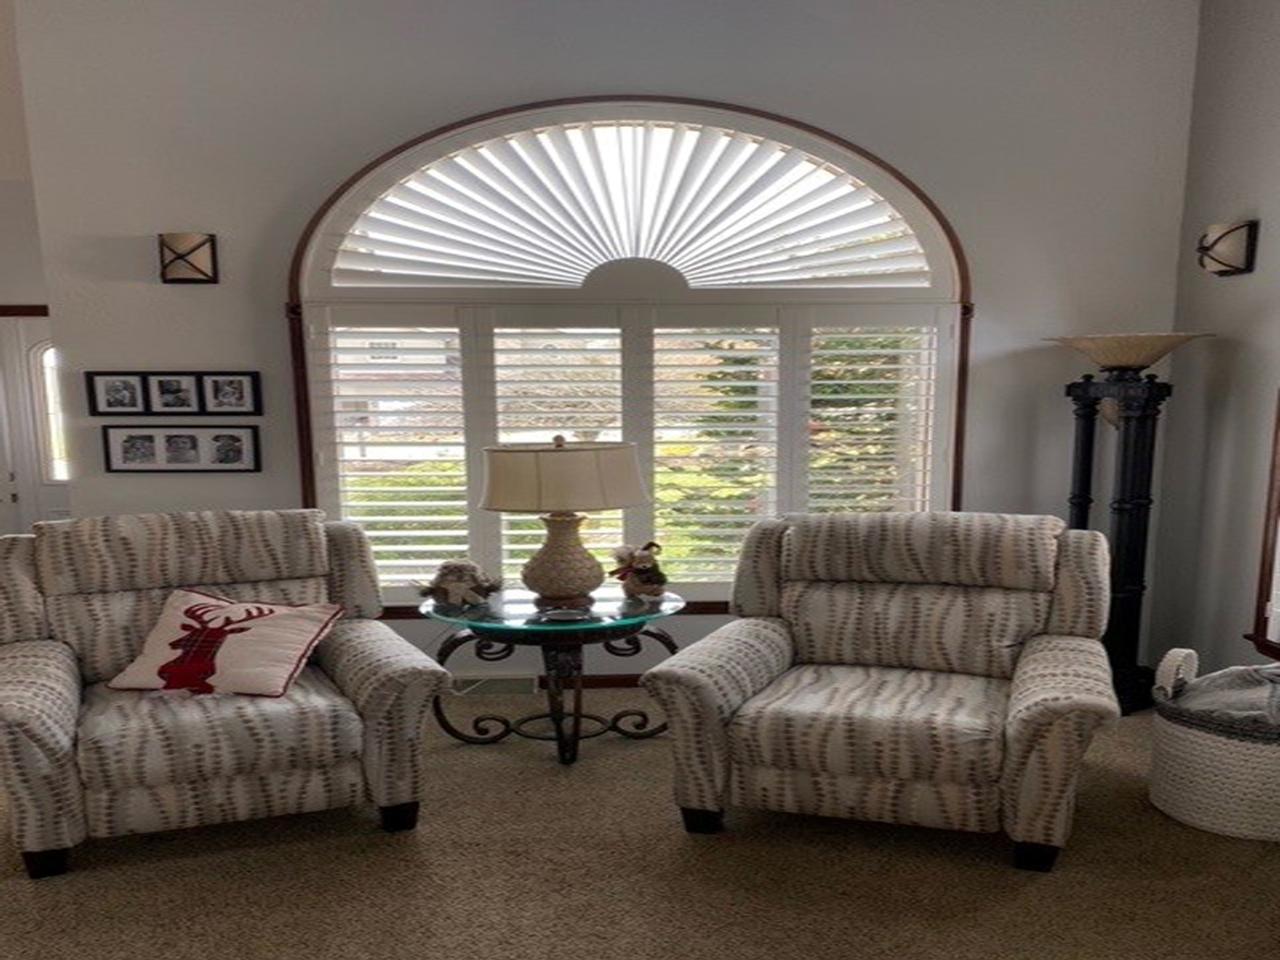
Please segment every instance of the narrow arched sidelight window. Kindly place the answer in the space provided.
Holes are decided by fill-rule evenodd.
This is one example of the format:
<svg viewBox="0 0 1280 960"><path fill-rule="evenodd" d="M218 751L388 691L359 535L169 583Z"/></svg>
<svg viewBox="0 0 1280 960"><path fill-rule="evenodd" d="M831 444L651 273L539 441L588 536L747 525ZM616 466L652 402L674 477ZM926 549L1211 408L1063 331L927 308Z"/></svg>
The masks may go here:
<svg viewBox="0 0 1280 960"><path fill-rule="evenodd" d="M535 107L463 123L418 140L366 169L332 199L300 246L296 280L310 385L315 503L368 529L385 583L393 589L428 574L440 559L467 555L511 578L543 534L535 519L478 511L481 448L490 443L568 437L635 440L652 479L654 504L594 519L588 542L602 550L620 542L658 539L677 587L694 598L722 599L744 531L761 516L796 511L946 508L950 503L963 266L943 220L914 188L849 144L775 118L704 104L622 99Z"/></svg>
<svg viewBox="0 0 1280 960"><path fill-rule="evenodd" d="M59 358L57 350L51 343L45 342L37 345L32 351L31 379L34 389L38 440L41 457L42 478L46 482L64 482L70 479L70 467L67 449L64 414L59 381Z"/></svg>

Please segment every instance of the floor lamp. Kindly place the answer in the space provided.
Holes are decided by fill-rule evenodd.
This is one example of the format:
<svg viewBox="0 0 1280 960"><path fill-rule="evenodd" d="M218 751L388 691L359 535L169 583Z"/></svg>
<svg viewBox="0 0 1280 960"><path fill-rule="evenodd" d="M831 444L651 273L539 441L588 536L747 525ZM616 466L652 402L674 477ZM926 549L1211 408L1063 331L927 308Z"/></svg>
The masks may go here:
<svg viewBox="0 0 1280 960"><path fill-rule="evenodd" d="M1049 338L1084 353L1102 368L1102 381L1089 373L1065 387L1074 408L1076 426L1069 510L1069 527L1080 529L1088 528L1091 508L1096 424L1099 411L1119 428L1111 516L1111 613L1103 640L1112 667L1117 696L1125 714L1151 705L1152 669L1138 663L1141 632L1157 420L1163 403L1172 393L1172 385L1142 371L1185 342L1206 334L1116 334Z"/></svg>

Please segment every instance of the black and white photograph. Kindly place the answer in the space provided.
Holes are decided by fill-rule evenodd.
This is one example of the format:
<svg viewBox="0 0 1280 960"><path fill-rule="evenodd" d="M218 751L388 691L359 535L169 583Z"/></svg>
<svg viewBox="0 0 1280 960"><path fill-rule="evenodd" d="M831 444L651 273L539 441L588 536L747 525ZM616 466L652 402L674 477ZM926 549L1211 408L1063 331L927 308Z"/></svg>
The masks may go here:
<svg viewBox="0 0 1280 960"><path fill-rule="evenodd" d="M164 439L165 445L165 462L169 464L197 464L200 460L200 455L198 439L194 434L167 434Z"/></svg>
<svg viewBox="0 0 1280 960"><path fill-rule="evenodd" d="M257 372L232 372L228 373L208 373L200 375L202 407L201 412L206 415L258 415L262 413L260 378Z"/></svg>
<svg viewBox="0 0 1280 960"><path fill-rule="evenodd" d="M145 375L138 373L109 373L87 372L86 379L91 415L130 415L147 413L147 397L145 387Z"/></svg>
<svg viewBox="0 0 1280 960"><path fill-rule="evenodd" d="M156 464L156 452L155 435L147 433L131 433L124 436L121 444L122 456L124 464Z"/></svg>
<svg viewBox="0 0 1280 960"><path fill-rule="evenodd" d="M180 414L199 412L198 377L194 374L157 374L148 376L148 382L151 414L173 413Z"/></svg>
<svg viewBox="0 0 1280 960"><path fill-rule="evenodd" d="M108 472L258 472L261 468L257 426L249 425L207 427L190 425L137 427L118 425L103 426L105 467Z"/></svg>

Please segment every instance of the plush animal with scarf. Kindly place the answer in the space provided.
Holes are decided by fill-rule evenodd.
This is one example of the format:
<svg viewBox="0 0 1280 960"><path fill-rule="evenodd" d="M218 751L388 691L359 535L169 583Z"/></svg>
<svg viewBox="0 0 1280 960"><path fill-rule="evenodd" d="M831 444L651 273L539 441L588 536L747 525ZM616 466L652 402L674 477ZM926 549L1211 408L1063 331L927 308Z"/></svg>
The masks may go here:
<svg viewBox="0 0 1280 960"><path fill-rule="evenodd" d="M650 600L663 596L668 579L661 569L657 558L663 549L658 543L651 541L639 547L624 545L613 550L617 567L609 574L621 581L624 592L628 597Z"/></svg>

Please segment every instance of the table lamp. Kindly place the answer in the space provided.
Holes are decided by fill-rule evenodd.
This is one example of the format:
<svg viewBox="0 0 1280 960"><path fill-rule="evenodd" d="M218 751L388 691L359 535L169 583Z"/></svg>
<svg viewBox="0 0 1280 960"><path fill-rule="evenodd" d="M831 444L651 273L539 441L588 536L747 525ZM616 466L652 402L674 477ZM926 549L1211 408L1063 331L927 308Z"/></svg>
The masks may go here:
<svg viewBox="0 0 1280 960"><path fill-rule="evenodd" d="M579 511L601 511L648 503L650 497L640 470L635 444L620 442L567 442L563 436L556 436L551 443L505 444L484 448L486 472L481 508L492 511L538 513L548 532L544 544L522 567L522 582L536 595L539 607L581 607L590 604L590 593L604 582L603 565L584 547L578 531L585 518Z"/></svg>

